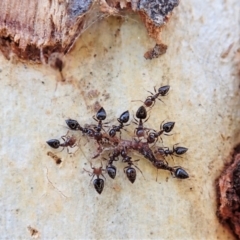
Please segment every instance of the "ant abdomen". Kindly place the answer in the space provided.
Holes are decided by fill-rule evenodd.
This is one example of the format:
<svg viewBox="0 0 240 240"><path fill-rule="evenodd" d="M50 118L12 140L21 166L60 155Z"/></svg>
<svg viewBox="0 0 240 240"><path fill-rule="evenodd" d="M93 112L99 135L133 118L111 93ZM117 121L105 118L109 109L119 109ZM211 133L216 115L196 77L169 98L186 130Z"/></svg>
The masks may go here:
<svg viewBox="0 0 240 240"><path fill-rule="evenodd" d="M164 86L163 86L158 89L158 93L162 96L165 96L168 92L170 88L170 86L168 85Z"/></svg>
<svg viewBox="0 0 240 240"><path fill-rule="evenodd" d="M131 183L134 183L136 179L136 170L134 168L130 167L128 167L125 172L127 177Z"/></svg>
<svg viewBox="0 0 240 240"><path fill-rule="evenodd" d="M129 111L128 110L124 112L120 115L120 116L118 120L120 123L127 123L129 120Z"/></svg>
<svg viewBox="0 0 240 240"><path fill-rule="evenodd" d="M96 116L96 118L100 121L101 121L105 120L107 115L106 116L106 112L104 108L102 106L97 113Z"/></svg>
<svg viewBox="0 0 240 240"><path fill-rule="evenodd" d="M52 140L48 140L46 143L51 147L55 149L59 148L60 144L60 141L56 139L50 139Z"/></svg>
<svg viewBox="0 0 240 240"><path fill-rule="evenodd" d="M189 178L189 175L188 174L183 168L179 167L175 169L174 174L175 177L180 179L184 179Z"/></svg>
<svg viewBox="0 0 240 240"><path fill-rule="evenodd" d="M178 147L174 149L176 154L179 155L181 155L187 152L188 148L182 147Z"/></svg>
<svg viewBox="0 0 240 240"><path fill-rule="evenodd" d="M175 124L175 122L168 122L164 124L163 123L163 128L164 132L168 133L171 132L171 131L173 128Z"/></svg>
<svg viewBox="0 0 240 240"><path fill-rule="evenodd" d="M104 185L104 180L100 178L98 178L94 180L93 183L95 189L100 195L102 191L103 191Z"/></svg>
<svg viewBox="0 0 240 240"><path fill-rule="evenodd" d="M140 106L142 107L139 107L136 113L136 117L139 119L145 119L147 116L147 112L144 106Z"/></svg>
<svg viewBox="0 0 240 240"><path fill-rule="evenodd" d="M106 169L108 174L110 178L114 179L116 175L116 171L117 171L115 166L111 165L112 166L107 166Z"/></svg>
<svg viewBox="0 0 240 240"><path fill-rule="evenodd" d="M80 130L81 128L80 124L75 120L71 119L69 119L65 121L68 127L72 130Z"/></svg>

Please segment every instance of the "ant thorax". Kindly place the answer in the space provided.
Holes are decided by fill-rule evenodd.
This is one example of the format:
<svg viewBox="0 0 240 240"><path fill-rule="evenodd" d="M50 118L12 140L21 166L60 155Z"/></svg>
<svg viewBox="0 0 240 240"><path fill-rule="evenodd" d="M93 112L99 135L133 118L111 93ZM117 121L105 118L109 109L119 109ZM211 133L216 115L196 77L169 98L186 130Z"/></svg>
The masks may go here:
<svg viewBox="0 0 240 240"><path fill-rule="evenodd" d="M171 167L168 163L168 158L180 157L187 152L187 148L174 145L170 147L164 146L164 136L170 136L176 122L170 121L165 123L160 121L157 129L146 127L147 122L150 117L149 110L151 112L156 102L163 102L161 98L166 96L171 88L168 84L157 89L154 88L155 93L149 92L151 95L147 96L142 106L139 107L133 117L134 121L129 121L130 117L129 110L125 111L112 122L106 121L108 115L102 106L92 118L94 123L91 123L91 118L88 124L84 124L80 121L71 119L65 120L69 130L79 133L79 139L74 135L65 134L59 139L52 139L46 142L51 147L55 149L62 148L62 150L75 147L83 137L87 139L84 149L90 141L92 145L88 147L92 157L88 160L91 164L91 170L83 169L92 177L91 181L96 191L101 194L104 187L105 176L106 172L110 179L114 179L119 175L116 162L120 162L124 166L123 170L125 177L133 184L136 180L139 172L143 175L142 170L137 166L137 162L141 159L134 159L134 155L138 154L142 159L146 159L157 169L168 171L174 178L181 179L187 179L189 176L185 169L177 165ZM101 167L95 165L99 158L101 162ZM59 161L55 154L51 153L52 158Z"/></svg>

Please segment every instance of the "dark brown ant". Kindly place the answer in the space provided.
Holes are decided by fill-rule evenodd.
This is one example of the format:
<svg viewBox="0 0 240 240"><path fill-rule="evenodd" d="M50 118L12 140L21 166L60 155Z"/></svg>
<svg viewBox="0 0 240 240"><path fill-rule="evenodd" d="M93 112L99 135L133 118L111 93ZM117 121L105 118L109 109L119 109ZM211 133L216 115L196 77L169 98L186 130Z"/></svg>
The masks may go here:
<svg viewBox="0 0 240 240"><path fill-rule="evenodd" d="M188 148L182 147L176 147L175 149L175 145L178 145L176 144L174 145L173 146L173 150L171 150L167 147L161 148L163 147L159 147L157 151L156 152L156 153L160 153L162 156L166 156L170 155L171 157L171 155L179 157L177 156L180 155L181 155L187 152Z"/></svg>
<svg viewBox="0 0 240 240"><path fill-rule="evenodd" d="M98 122L98 124L96 127L94 124L94 128L97 132L101 132L102 129L103 131L103 125L102 121L105 120L107 115L106 116L106 112L104 108L102 106L97 113L96 116L93 116L93 119Z"/></svg>
<svg viewBox="0 0 240 240"><path fill-rule="evenodd" d="M114 137L116 134L116 132L120 132L120 136L121 134L121 128L122 130L124 126L123 124L128 122L129 118L129 111L126 111L122 113L118 119L117 119L120 124L117 126L113 125L109 132L109 136L112 137ZM126 124L125 126L127 126Z"/></svg>
<svg viewBox="0 0 240 240"><path fill-rule="evenodd" d="M102 171L105 169L102 169L102 166L98 168L92 167L92 163L91 166L92 170L93 168L93 172L87 171L87 170L83 168L83 170L89 173L89 176L93 176L92 177L90 181L90 184L93 179L95 175L97 177L93 182L94 187L96 191L97 191L100 195L103 190L104 186L104 180L98 177L101 175L104 179L106 179L104 175L103 176Z"/></svg>
<svg viewBox="0 0 240 240"><path fill-rule="evenodd" d="M184 179L189 178L189 175L188 174L182 167L178 166L173 167L167 166L169 165L162 160L159 160L155 159L157 160L153 162L153 165L158 169L169 170L172 176L180 179Z"/></svg>
<svg viewBox="0 0 240 240"><path fill-rule="evenodd" d="M134 116L135 121L134 123L139 125L137 126L139 127L135 128L135 135L139 138L144 136L145 134L145 130L148 129L143 127L143 122L144 123L148 120L147 116L147 112L144 106L143 106L139 107L139 108L136 113L136 118ZM143 119L147 119L144 122L143 121ZM139 119L139 121L136 119L137 118Z"/></svg>
<svg viewBox="0 0 240 240"><path fill-rule="evenodd" d="M147 142L150 144L156 142L154 141L163 134L165 135L169 135L165 133L170 133L173 128L175 124L175 122L168 122L162 125L162 122L160 126L160 130L161 131L157 132L154 130L149 132L147 138Z"/></svg>
<svg viewBox="0 0 240 240"><path fill-rule="evenodd" d="M71 130L76 130L74 131L78 130L82 132L83 134L95 139L99 144L102 142L103 137L101 132L100 133L101 129L100 130L100 131L93 130L95 129L90 128L90 126L86 127L86 125L84 128L82 127L81 126L77 121L72 119L68 119L67 121L66 119L66 123ZM106 139L106 137L104 137L107 141L109 139ZM98 128L97 126L94 127Z"/></svg>
<svg viewBox="0 0 240 240"><path fill-rule="evenodd" d="M159 101L164 102L159 98L157 97L162 96L166 96L170 88L170 86L168 85L164 86L163 86L158 89L158 91L156 91L156 87L154 87L155 94L151 93L153 92L147 91L152 94L150 95L152 96L148 96L144 102L143 101L144 105L147 107L153 107L155 104L156 99L161 100ZM134 100L136 101L140 101L142 102L141 100Z"/></svg>
<svg viewBox="0 0 240 240"><path fill-rule="evenodd" d="M62 143L57 139L52 139L48 141L47 140L47 144L51 147L55 149L58 149L59 147L63 147L63 150L66 146L68 154L69 152L69 151L68 147L73 148L78 145L76 143L77 139L73 136L68 136L68 131L67 134L63 136L60 137L62 138L64 142Z"/></svg>
<svg viewBox="0 0 240 240"><path fill-rule="evenodd" d="M121 160L129 165L124 168L124 172L131 183L134 183L136 179L136 174L137 176L135 168L132 167L132 165L136 167L141 173L144 178L142 171L132 162L136 162L140 160L138 159L134 161L131 160L132 158L128 156L127 155L126 151L124 150L121 151L121 156L124 158Z"/></svg>
<svg viewBox="0 0 240 240"><path fill-rule="evenodd" d="M115 178L117 169L116 168L113 164L113 161L117 161L119 159L117 159L120 154L120 152L116 149L115 148L112 154L109 154L109 160L108 160L104 158L104 159L108 161L106 168L106 170L110 178L114 179Z"/></svg>
<svg viewBox="0 0 240 240"><path fill-rule="evenodd" d="M144 102L145 106L148 107L153 107L157 98L158 100L163 101L159 98L157 97L162 96L166 96L170 88L170 86L168 85L165 86L163 86L158 89L158 91L157 93L155 86L154 89L156 94L154 94L148 91L148 92L152 94L151 96L148 96Z"/></svg>

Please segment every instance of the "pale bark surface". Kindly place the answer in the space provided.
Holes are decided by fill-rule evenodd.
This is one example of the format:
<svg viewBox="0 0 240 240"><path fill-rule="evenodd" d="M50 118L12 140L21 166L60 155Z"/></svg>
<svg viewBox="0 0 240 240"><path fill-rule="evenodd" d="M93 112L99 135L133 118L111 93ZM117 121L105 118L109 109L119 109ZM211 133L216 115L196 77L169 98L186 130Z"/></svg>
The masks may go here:
<svg viewBox="0 0 240 240"><path fill-rule="evenodd" d="M220 174L233 146L239 142L240 108L239 93L239 22L237 9L239 5L238 0L216 1L196 1L181 2L168 24L163 34L163 40L169 46L166 54L151 61L143 59L143 54L156 43L149 37L140 19L134 14L107 18L94 24L85 31L69 54L63 58L64 63L63 74L66 81L62 84L59 72L46 65L36 65L20 62L13 57L9 61L0 55L0 104L1 110L0 147L1 178L0 185L0 230L2 239L29 239L32 235L41 239L233 239L233 235L220 224L216 214L217 208L215 180ZM145 178L137 171L137 181L132 185L123 173L124 163L117 162L118 173L115 180L107 178L102 194L98 195L92 185L89 185L90 178L83 168L90 170L90 161L97 147L80 134L76 135L80 140L80 150L72 157L66 152L53 151L45 142L52 138L58 138L68 132L64 121L68 118L76 119L82 123L94 123L92 117L96 112L96 107L100 104L106 109L109 119L116 125L116 118L124 111L128 109L132 115L142 103L131 100L144 100L148 94L146 90L153 91L154 86L168 85L172 86L169 95L163 99L164 103L157 101L145 126L157 129L163 120L175 121L174 135L163 138L165 147L178 143L190 149L183 158L169 158L169 165L180 165L188 171L190 178L186 180L173 179L168 172L160 171L156 182L156 169L147 161L137 154L136 159L141 159L138 166L143 172ZM62 158L63 163L59 166L46 154L50 150ZM133 131L132 125L124 135L129 138ZM100 158L91 162L95 165L100 164Z"/></svg>

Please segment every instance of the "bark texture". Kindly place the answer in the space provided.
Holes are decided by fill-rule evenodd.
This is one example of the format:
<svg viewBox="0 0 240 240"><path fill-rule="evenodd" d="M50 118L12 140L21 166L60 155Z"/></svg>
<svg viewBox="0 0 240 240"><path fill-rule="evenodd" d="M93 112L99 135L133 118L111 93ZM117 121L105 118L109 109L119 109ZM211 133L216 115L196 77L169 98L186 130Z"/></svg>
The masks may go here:
<svg viewBox="0 0 240 240"><path fill-rule="evenodd" d="M240 237L240 154L238 154L234 157L233 162L230 166L226 167L225 171L222 174L218 182L219 198L219 216L226 224L227 222L239 239Z"/></svg>
<svg viewBox="0 0 240 240"><path fill-rule="evenodd" d="M0 49L6 58L10 59L12 53L23 59L28 59L37 62L48 60L49 56L54 52L66 54L71 48L79 35L90 25L101 18L107 15L117 15L121 9L129 9L133 11L139 11L142 15L150 36L156 39L157 44L161 44L161 40L159 34L162 28L167 21L174 7L178 4L178 0L161 1L163 0L136 1L86 0L71 0L67 1L57 0L44 0L40 2L36 0L23 0L19 1L11 0L2 0L0 3Z"/></svg>

